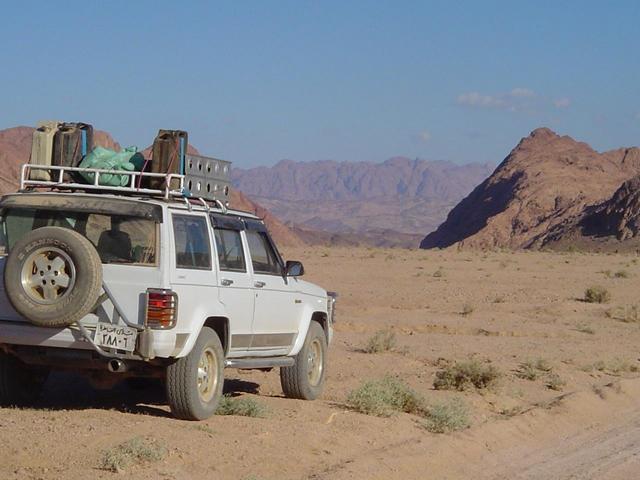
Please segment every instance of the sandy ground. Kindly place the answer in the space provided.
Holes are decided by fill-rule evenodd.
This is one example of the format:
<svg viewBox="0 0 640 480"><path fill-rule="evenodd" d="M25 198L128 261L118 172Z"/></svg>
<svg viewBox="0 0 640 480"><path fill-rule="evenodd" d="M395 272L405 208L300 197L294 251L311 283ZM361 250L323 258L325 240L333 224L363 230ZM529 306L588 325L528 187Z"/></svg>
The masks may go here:
<svg viewBox="0 0 640 480"><path fill-rule="evenodd" d="M226 391L254 399L269 408L265 418L215 417L199 424L171 419L160 387L139 392L122 385L111 391L94 391L84 380L71 374L54 375L48 382L43 400L34 409L0 409L0 479L105 479L122 477L148 479L463 479L634 479L640 466L640 396L639 361L640 317L621 313L638 302L637 283L640 265L635 256L570 254L306 248L287 251L287 257L304 261L307 278L341 294L326 390L322 399L311 403L282 398L277 373L227 370ZM343 405L349 392L366 380L381 378L386 374L398 375L432 404L460 397L471 410L471 428L451 434L433 434L420 427L419 418L405 413L383 419L350 411ZM488 390L442 391L432 389L435 373L444 363L471 358L490 363L502 372L497 384ZM164 459L130 466L123 475L99 469L103 452L136 436L153 438L167 449ZM544 359L565 384L560 390L548 389L545 374L536 380L521 379L515 374L521 362ZM371 335L387 326L396 333L397 346L394 352L369 354L359 351ZM581 302L586 287L602 284L613 296L607 305Z"/></svg>

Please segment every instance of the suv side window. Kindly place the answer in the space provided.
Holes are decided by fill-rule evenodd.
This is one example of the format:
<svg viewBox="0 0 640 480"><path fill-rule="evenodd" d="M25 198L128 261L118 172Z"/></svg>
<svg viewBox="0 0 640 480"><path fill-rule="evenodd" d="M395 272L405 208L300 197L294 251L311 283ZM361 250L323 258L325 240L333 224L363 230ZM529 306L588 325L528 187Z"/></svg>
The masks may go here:
<svg viewBox="0 0 640 480"><path fill-rule="evenodd" d="M255 273L282 275L282 267L265 232L260 232L247 230L246 234L250 252L252 259L252 265Z"/></svg>
<svg viewBox="0 0 640 480"><path fill-rule="evenodd" d="M176 253L176 264L178 268L211 270L211 263L210 242L206 219L200 216L182 215L173 214L173 225Z"/></svg>
<svg viewBox="0 0 640 480"><path fill-rule="evenodd" d="M215 228L214 231L220 271L229 271L246 272L246 266L240 232L236 230Z"/></svg>

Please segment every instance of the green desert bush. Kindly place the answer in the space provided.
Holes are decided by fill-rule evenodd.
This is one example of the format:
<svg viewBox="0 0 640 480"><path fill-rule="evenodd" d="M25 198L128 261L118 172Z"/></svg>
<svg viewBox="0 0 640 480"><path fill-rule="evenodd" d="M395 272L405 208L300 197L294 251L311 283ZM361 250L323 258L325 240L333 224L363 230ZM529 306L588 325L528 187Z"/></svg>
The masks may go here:
<svg viewBox="0 0 640 480"><path fill-rule="evenodd" d="M593 286L586 289L584 296L584 301L588 303L599 303L597 304L608 303L611 299L611 295L609 291L605 288L601 286Z"/></svg>
<svg viewBox="0 0 640 480"><path fill-rule="evenodd" d="M162 460L166 454L166 448L156 440L142 437L135 437L116 446L104 451L101 459L100 468L106 470L114 472L121 472L135 463L152 462Z"/></svg>
<svg viewBox="0 0 640 480"><path fill-rule="evenodd" d="M241 397L237 398L225 395L221 399L220 403L216 411L216 415L227 415L253 417L264 417L266 414L266 407L253 399L248 397Z"/></svg>
<svg viewBox="0 0 640 480"><path fill-rule="evenodd" d="M576 330L579 332L588 334L592 335L595 334L595 329L594 329L590 326L584 323L578 323L576 326Z"/></svg>
<svg viewBox="0 0 640 480"><path fill-rule="evenodd" d="M606 373L613 375L619 375L623 373L636 373L640 371L640 367L637 362L619 358L615 358L608 361L598 360L591 364L584 365L581 370L585 372L591 372L596 371Z"/></svg>
<svg viewBox="0 0 640 480"><path fill-rule="evenodd" d="M465 316L470 315L474 312L475 309L473 305L469 303L465 303L462 308L462 309L460 313Z"/></svg>
<svg viewBox="0 0 640 480"><path fill-rule="evenodd" d="M546 383L547 388L557 391L562 390L562 388L566 385L566 381L559 376L558 374L554 373L553 373L549 375L549 376Z"/></svg>
<svg viewBox="0 0 640 480"><path fill-rule="evenodd" d="M540 371L545 372L551 372L552 368L551 364L545 359L541 358L538 358L534 363L535 368Z"/></svg>
<svg viewBox="0 0 640 480"><path fill-rule="evenodd" d="M423 397L412 389L399 379L387 375L379 380L373 380L364 382L361 386L349 393L345 404L351 409L358 412L370 415L385 417L393 415L394 413L401 412L423 415L425 411L425 402Z"/></svg>
<svg viewBox="0 0 640 480"><path fill-rule="evenodd" d="M469 427L470 423L467 405L459 399L453 399L449 401L428 406L425 419L420 422L424 428L433 433L447 433L464 429Z"/></svg>
<svg viewBox="0 0 640 480"><path fill-rule="evenodd" d="M537 380L541 375L541 371L536 368L534 362L528 361L520 364L516 371L516 376L519 378L528 380L533 381Z"/></svg>
<svg viewBox="0 0 640 480"><path fill-rule="evenodd" d="M629 372L634 373L640 371L637 363L629 361L625 359L615 358L606 364L606 371L612 374L617 375Z"/></svg>
<svg viewBox="0 0 640 480"><path fill-rule="evenodd" d="M393 350L396 345L396 334L390 329L377 331L373 336L369 338L362 350L366 353L381 353Z"/></svg>
<svg viewBox="0 0 640 480"><path fill-rule="evenodd" d="M637 305L628 305L630 306L617 307L606 311L605 314L608 318L612 318L621 321L625 323L636 323L640 322L640 311Z"/></svg>
<svg viewBox="0 0 640 480"><path fill-rule="evenodd" d="M434 388L442 390L447 389L464 390L470 387L481 389L489 387L500 377L500 373L497 368L492 365L480 362L476 360L467 360L469 361L457 362L452 365L447 366L436 372L436 378L434 382Z"/></svg>

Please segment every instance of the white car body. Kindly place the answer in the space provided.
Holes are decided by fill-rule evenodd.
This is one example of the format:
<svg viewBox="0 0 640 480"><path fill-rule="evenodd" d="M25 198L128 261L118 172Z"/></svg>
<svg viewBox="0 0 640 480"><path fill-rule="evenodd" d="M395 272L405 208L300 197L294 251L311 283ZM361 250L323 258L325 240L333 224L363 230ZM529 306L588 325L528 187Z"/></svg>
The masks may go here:
<svg viewBox="0 0 640 480"><path fill-rule="evenodd" d="M126 201L155 205L162 213L162 221L157 224L158 253L155 267L124 264L103 264L103 282L108 288L112 298L105 301L97 310L78 322L84 326L85 332L75 324L65 328L46 328L33 325L16 313L6 295L4 288L4 275L0 275L0 347L26 346L81 350L97 350L85 333L93 333L97 321L119 325L134 324L145 336L145 344L126 356L123 352L106 351L113 358L125 358L144 361L179 358L188 355L204 325L213 325L227 337L222 339L228 366L233 366L233 359L264 359L263 364L254 362L246 365L269 367L268 358L294 357L302 347L312 319L321 322L329 344L333 335L333 298L324 289L296 277L254 272L246 229L240 231L247 271L221 271L214 233L213 215L230 217L242 222L262 223L260 219L249 213L158 199L128 197ZM176 258L176 239L172 221L176 215L201 218L206 223L211 264L210 268L197 269L179 268ZM172 290L178 297L177 320L173 328L154 330L145 327L145 295L148 288ZM42 192L27 195L36 196L71 196L78 201L82 198L118 199L122 202L123 196L102 194ZM22 193L7 195L19 203ZM4 271L5 256L0 261L0 274Z"/></svg>

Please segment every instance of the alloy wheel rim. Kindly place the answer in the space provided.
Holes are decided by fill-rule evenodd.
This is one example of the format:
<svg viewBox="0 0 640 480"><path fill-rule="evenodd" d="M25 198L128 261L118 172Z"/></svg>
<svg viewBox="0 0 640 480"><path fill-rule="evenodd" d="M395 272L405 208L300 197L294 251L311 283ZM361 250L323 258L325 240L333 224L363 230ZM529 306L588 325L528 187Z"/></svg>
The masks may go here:
<svg viewBox="0 0 640 480"><path fill-rule="evenodd" d="M76 279L76 271L74 263L66 252L56 247L44 247L36 250L29 255L23 264L21 272L21 283L24 291L30 299L37 303L49 305L58 302L69 295L73 289Z"/></svg>
<svg viewBox="0 0 640 480"><path fill-rule="evenodd" d="M308 380L310 385L315 386L319 385L322 377L324 365L322 345L318 339L314 339L311 343L308 350L307 365Z"/></svg>
<svg viewBox="0 0 640 480"><path fill-rule="evenodd" d="M198 363L197 378L197 385L200 398L204 403L211 401L215 394L218 384L218 376L217 359L215 353L211 347L207 347L202 353Z"/></svg>

